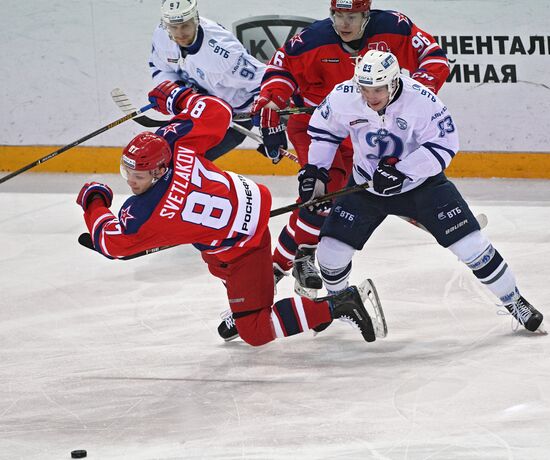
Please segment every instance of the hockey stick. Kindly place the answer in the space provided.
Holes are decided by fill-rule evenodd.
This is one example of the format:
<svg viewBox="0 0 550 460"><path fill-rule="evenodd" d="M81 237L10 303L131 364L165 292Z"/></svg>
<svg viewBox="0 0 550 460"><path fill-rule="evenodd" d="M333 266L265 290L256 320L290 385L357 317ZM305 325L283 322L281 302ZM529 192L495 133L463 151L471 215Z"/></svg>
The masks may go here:
<svg viewBox="0 0 550 460"><path fill-rule="evenodd" d="M114 101L124 113L128 113L134 109L133 105L126 94L119 88L114 88L111 92L111 96ZM133 120L144 127L152 128L164 126L170 122L170 120L157 120L144 115L137 117ZM316 109L316 105L309 107L295 107L286 109L278 110L278 114L282 116L286 115L303 114L311 114ZM252 113L237 113L233 115L233 121L247 121L252 119Z"/></svg>
<svg viewBox="0 0 550 460"><path fill-rule="evenodd" d="M98 135L131 119L141 113L152 108L153 104L149 104L139 109L135 110L121 118L87 135L53 152L9 174L0 178L0 184L24 172L49 160L66 151Z"/></svg>
<svg viewBox="0 0 550 460"><path fill-rule="evenodd" d="M294 203L284 207L271 210L270 217L274 217L297 209L315 205L330 201L334 198L352 193L368 188L373 185L369 182L362 184L358 184L354 186L345 188L310 200L306 202ZM149 249L127 256L120 257L119 260L129 260L178 246L179 245L168 245ZM90 233L82 233L78 239L78 242L82 245L90 249L95 250Z"/></svg>
<svg viewBox="0 0 550 460"><path fill-rule="evenodd" d="M119 88L114 88L111 92L111 97L118 107L125 113L130 113L135 111L135 107L130 101L127 95ZM256 141L261 144L263 144L263 140L260 135L232 121L231 127L236 131ZM145 116L135 117L134 121L145 127L158 127L166 125L170 120L161 121L155 120ZM280 148L279 150L282 156L286 157L297 163L298 163L298 157L284 149Z"/></svg>
<svg viewBox="0 0 550 460"><path fill-rule="evenodd" d="M293 203L289 205L279 208L270 211L270 218L275 217L302 208L312 206L331 201L335 198L357 192L372 187L372 182L370 181L362 184L358 184L338 190L310 200L306 202ZM146 255L174 247L179 245L169 245L148 249L129 256L118 258L122 260L129 260ZM91 249L94 249L91 237L89 233L82 233L78 240L80 244ZM488 222L486 214L479 214L476 218L481 228L484 228ZM426 231L428 231L423 226L412 219L397 216Z"/></svg>
<svg viewBox="0 0 550 460"><path fill-rule="evenodd" d="M177 246L178 245L166 245L168 246L163 246L149 249L127 256L120 257L119 260L130 260L139 257L157 252ZM83 233L78 237L78 242L83 246L95 251L95 250L91 236L89 233Z"/></svg>

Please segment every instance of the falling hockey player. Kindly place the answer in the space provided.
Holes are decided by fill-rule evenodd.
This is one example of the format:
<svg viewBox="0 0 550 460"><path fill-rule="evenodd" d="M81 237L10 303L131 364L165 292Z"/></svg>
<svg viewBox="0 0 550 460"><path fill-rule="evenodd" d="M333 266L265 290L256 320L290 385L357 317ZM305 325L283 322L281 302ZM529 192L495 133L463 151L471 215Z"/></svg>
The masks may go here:
<svg viewBox="0 0 550 460"><path fill-rule="evenodd" d="M95 250L109 258L122 258L156 246L192 244L199 250L211 273L224 282L231 311L241 338L250 345L259 346L278 338L294 335L330 322L334 319L343 319L355 324L366 341L371 342L387 333L380 304L367 302L373 314L372 319L362 302L372 297L372 289L367 281L358 287L353 286L336 295L314 300L299 297L285 298L274 303L274 283L272 267L271 240L268 224L272 196L267 188L243 176L221 170L204 157L204 153L223 138L232 118L232 108L219 98L197 94L166 80L149 93L150 100L161 110L175 115L170 124L154 133L144 132L135 137L122 152L120 169L134 195L126 201L116 217L110 210L113 194L108 186L95 182L84 184L76 200L84 211L84 217Z"/></svg>
<svg viewBox="0 0 550 460"><path fill-rule="evenodd" d="M308 128L312 139L309 151L309 163L302 169L299 190L301 199L305 201L325 193L328 170L331 166L339 143L349 135L353 143L353 171L349 185L373 182L371 188L337 199L321 230L317 256L324 284L329 293L338 293L347 287L355 251L361 250L374 231L388 215L401 215L415 219L431 233L440 245L452 251L497 298L514 318L529 331L543 332L543 314L536 309L520 294L514 274L502 256L482 232L468 205L454 185L446 177L444 171L458 151L459 143L457 128L449 110L437 96L425 86L401 74L397 58L389 52L368 51L355 67L354 77L336 86L313 114Z"/></svg>

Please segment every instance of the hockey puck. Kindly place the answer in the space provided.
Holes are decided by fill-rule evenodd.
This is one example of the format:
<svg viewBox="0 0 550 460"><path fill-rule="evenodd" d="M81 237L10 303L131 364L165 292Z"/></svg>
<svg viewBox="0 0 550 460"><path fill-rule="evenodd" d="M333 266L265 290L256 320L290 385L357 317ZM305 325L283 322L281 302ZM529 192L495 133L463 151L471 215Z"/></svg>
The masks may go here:
<svg viewBox="0 0 550 460"><path fill-rule="evenodd" d="M71 458L85 458L87 455L87 451L85 450L73 450L71 453Z"/></svg>

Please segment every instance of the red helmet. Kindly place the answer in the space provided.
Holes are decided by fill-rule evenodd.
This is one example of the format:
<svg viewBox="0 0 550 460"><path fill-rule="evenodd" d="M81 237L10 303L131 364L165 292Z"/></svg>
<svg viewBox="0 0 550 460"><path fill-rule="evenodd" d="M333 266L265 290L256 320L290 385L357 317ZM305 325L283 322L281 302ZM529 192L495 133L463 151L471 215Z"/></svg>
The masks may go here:
<svg viewBox="0 0 550 460"><path fill-rule="evenodd" d="M130 143L124 149L121 159L121 165L128 167L130 169L138 171L147 171L154 170L160 167L167 167L172 157L172 153L168 142L162 137L156 134L149 132L142 132L132 139Z"/></svg>
<svg viewBox="0 0 550 460"><path fill-rule="evenodd" d="M369 12L371 5L371 0L331 0L331 5L330 9L333 11L346 12Z"/></svg>

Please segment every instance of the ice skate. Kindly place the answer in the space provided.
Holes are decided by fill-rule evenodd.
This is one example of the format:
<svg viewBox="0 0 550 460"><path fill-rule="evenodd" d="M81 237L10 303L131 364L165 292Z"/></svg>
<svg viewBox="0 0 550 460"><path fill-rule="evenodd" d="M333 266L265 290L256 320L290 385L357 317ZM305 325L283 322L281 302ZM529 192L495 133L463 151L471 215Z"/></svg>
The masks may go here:
<svg viewBox="0 0 550 460"><path fill-rule="evenodd" d="M315 247L309 247L306 245L300 245L297 249L293 265L292 275L295 279L295 289L296 294L313 299L317 297L317 291L322 288L323 284L319 271L315 265Z"/></svg>
<svg viewBox="0 0 550 460"><path fill-rule="evenodd" d="M380 303L373 284L371 280L367 279L359 287L353 286L349 287L335 295L326 297L318 300L328 300L329 302L333 319L339 319L352 325L359 328L364 339L368 342L372 342L379 338L384 338L387 334L387 327L383 310ZM365 305L365 301L372 309L374 314L370 316ZM325 323L315 328L323 330L329 323Z"/></svg>
<svg viewBox="0 0 550 460"><path fill-rule="evenodd" d="M273 293L277 294L277 284L285 277L290 275L282 269L277 263L273 263L274 284L275 286L274 290L275 292Z"/></svg>
<svg viewBox="0 0 550 460"><path fill-rule="evenodd" d="M239 336L236 326L234 318L232 313L229 309L221 314L222 321L218 327L218 332L219 336L225 340L223 341L229 341L233 340Z"/></svg>
<svg viewBox="0 0 550 460"><path fill-rule="evenodd" d="M505 304L504 306L508 311L517 321L521 325L531 332L537 332L545 334L547 333L543 323L543 314L536 310L524 297L520 296L509 304Z"/></svg>

